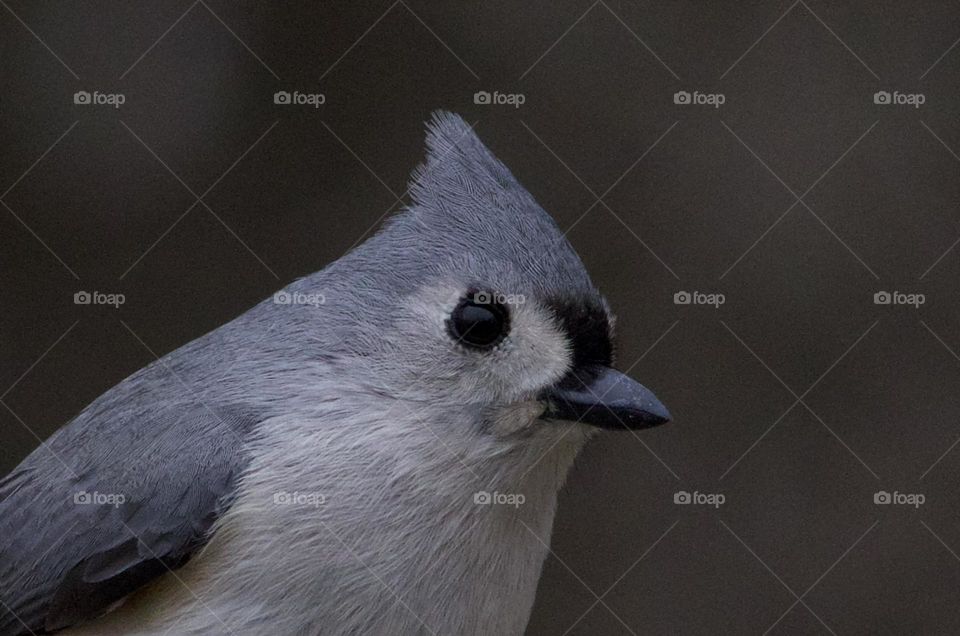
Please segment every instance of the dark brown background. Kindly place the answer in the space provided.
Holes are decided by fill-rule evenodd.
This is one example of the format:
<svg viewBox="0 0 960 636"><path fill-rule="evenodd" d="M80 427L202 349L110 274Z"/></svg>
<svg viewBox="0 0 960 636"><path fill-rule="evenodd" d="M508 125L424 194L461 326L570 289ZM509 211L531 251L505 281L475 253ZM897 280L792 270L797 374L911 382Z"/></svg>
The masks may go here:
<svg viewBox="0 0 960 636"><path fill-rule="evenodd" d="M960 238L960 128L958 121L960 6L955 2L596 2L535 3L386 1L357 3L150 2L2 2L0 8L0 390L0 470L5 472L99 394L151 360L229 320L291 280L321 268L359 240L403 196L409 171L422 159L423 122L436 107L459 111L565 229L618 314L622 367L655 390L676 416L673 424L637 436L611 435L590 447L569 479L529 634L712 633L957 633L960 629L960 522L958 426L960 378L960 247L942 255ZM78 90L125 93L122 108L73 105L72 94ZM322 108L273 105L275 90L325 93ZM121 309L73 304L78 289L124 293ZM920 308L874 305L879 289L926 294ZM882 490L925 494L923 507L874 505L873 493ZM675 90L725 94L721 109L672 103ZM524 93L523 107L474 105L476 90ZM673 304L677 290L724 293L721 308ZM678 490L725 494L722 508L673 504ZM872 103L880 89L926 95L922 108ZM204 202L183 214L214 183Z"/></svg>

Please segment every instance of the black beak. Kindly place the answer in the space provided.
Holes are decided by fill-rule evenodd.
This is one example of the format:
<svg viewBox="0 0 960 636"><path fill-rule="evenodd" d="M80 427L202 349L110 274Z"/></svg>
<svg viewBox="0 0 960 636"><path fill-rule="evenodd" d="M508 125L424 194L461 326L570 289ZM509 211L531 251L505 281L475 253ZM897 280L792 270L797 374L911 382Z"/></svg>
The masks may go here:
<svg viewBox="0 0 960 636"><path fill-rule="evenodd" d="M557 384L543 392L540 397L547 407L541 418L580 422L608 429L643 429L663 424L671 419L669 412L650 390L616 370L603 366L594 366L570 374Z"/></svg>

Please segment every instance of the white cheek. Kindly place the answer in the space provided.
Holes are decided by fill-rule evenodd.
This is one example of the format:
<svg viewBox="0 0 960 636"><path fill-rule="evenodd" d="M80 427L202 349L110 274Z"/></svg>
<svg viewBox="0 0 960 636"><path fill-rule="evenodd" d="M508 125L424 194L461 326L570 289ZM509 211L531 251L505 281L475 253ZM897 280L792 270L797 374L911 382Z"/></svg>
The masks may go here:
<svg viewBox="0 0 960 636"><path fill-rule="evenodd" d="M511 331L503 346L505 355L502 359L498 375L519 394L539 390L557 381L565 375L570 365L570 353L567 338L555 325L548 312L532 303L511 305Z"/></svg>
<svg viewBox="0 0 960 636"><path fill-rule="evenodd" d="M532 300L507 305L510 315L510 331L502 343L489 352L471 352L453 344L447 329L447 320L460 301L464 290L458 284L439 284L423 288L407 299L406 308L410 320L403 329L411 332L410 341L420 342L423 347L419 352L437 368L458 368L464 372L458 379L458 386L451 386L452 391L468 391L474 399L485 393L487 399L504 402L512 402L531 398L532 394L557 381L568 371L571 359L567 337L556 327L549 311L539 306Z"/></svg>

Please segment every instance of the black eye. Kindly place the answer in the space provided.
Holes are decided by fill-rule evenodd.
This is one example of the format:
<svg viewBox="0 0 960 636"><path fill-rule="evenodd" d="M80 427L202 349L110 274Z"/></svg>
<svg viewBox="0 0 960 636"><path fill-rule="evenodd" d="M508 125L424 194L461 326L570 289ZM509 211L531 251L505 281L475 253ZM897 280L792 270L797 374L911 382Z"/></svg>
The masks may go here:
<svg viewBox="0 0 960 636"><path fill-rule="evenodd" d="M471 291L455 308L447 322L448 329L452 337L460 343L475 349L489 349L500 343L509 332L509 314L505 306L497 301L496 295L490 292Z"/></svg>

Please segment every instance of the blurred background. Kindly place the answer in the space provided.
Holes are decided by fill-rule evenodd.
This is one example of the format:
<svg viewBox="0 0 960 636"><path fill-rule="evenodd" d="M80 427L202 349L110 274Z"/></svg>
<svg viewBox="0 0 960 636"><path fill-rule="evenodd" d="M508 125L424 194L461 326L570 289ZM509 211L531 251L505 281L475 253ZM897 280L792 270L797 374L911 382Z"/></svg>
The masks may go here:
<svg viewBox="0 0 960 636"><path fill-rule="evenodd" d="M619 367L655 390L676 421L638 435L611 434L592 444L578 462L565 490L528 634L958 633L960 591L960 356L960 124L960 6L955 2L624 2L609 0L543 3L394 1L354 3L158 2L2 2L0 6L0 428L0 471L5 473L99 394L155 359L233 318L286 284L338 258L405 202L408 174L423 157L423 123L436 108L459 112L565 230L619 316ZM77 292L123 295L123 305L75 304Z"/></svg>

